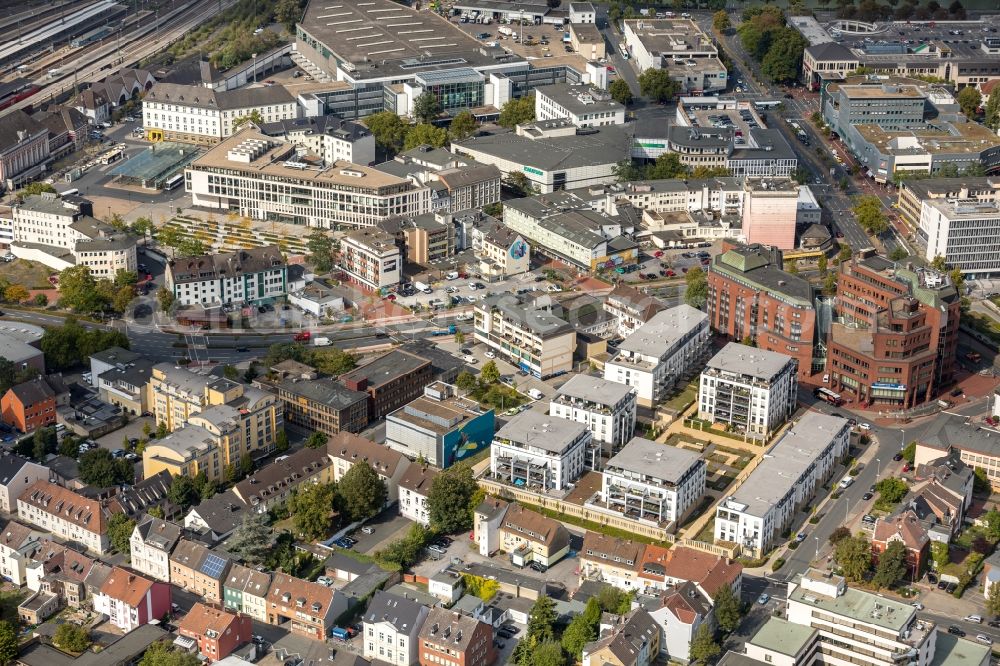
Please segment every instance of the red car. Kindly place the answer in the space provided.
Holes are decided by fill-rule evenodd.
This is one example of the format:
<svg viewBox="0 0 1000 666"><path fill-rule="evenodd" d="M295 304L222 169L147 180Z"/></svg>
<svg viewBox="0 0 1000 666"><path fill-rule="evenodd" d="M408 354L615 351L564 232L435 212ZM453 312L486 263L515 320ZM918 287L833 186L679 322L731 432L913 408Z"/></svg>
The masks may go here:
<svg viewBox="0 0 1000 666"><path fill-rule="evenodd" d="M654 253L654 257L658 258L662 257L664 253L661 251L657 251Z"/></svg>
<svg viewBox="0 0 1000 666"><path fill-rule="evenodd" d="M302 331L294 336L294 341L309 341L311 338L311 333L308 331Z"/></svg>
<svg viewBox="0 0 1000 666"><path fill-rule="evenodd" d="M912 466L908 463L905 463L902 470L905 473L910 471L912 470Z"/></svg>
<svg viewBox="0 0 1000 666"><path fill-rule="evenodd" d="M676 275L676 273L672 270L666 270L665 275L668 277L675 277Z"/></svg>
<svg viewBox="0 0 1000 666"><path fill-rule="evenodd" d="M385 300L394 301L396 300L396 295L392 294L388 294L385 298Z"/></svg>

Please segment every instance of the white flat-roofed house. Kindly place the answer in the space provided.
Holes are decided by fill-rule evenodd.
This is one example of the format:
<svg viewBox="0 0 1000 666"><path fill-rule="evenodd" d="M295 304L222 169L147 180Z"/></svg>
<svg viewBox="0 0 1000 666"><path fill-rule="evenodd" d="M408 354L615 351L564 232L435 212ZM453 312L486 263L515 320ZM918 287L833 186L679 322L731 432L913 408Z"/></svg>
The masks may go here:
<svg viewBox="0 0 1000 666"><path fill-rule="evenodd" d="M571 24L596 24L596 11L594 5L590 2L571 2L569 6Z"/></svg>
<svg viewBox="0 0 1000 666"><path fill-rule="evenodd" d="M817 487L829 477L837 461L848 450L851 427L846 419L815 412L809 412L784 434L736 491L721 501L717 507L714 534L715 542L739 543L744 552L754 553L758 556L770 548L784 529L790 524L796 510L812 497Z"/></svg>
<svg viewBox="0 0 1000 666"><path fill-rule="evenodd" d="M728 344L709 361L701 375L699 395L699 418L718 423L725 423L752 437L765 438L784 423L793 413L797 403L797 360L789 356L732 342Z"/></svg>
<svg viewBox="0 0 1000 666"><path fill-rule="evenodd" d="M341 241L341 252L343 268L353 282L368 288L378 290L392 287L400 282L402 274L402 256L393 236L379 229L363 229L350 232Z"/></svg>
<svg viewBox="0 0 1000 666"><path fill-rule="evenodd" d="M728 81L727 69L719 58L718 49L713 41L693 20L680 18L672 19L654 19L643 18L624 21L624 42L633 57L640 72L650 69L666 69L671 77L681 83L680 95L701 94L708 95L726 88Z"/></svg>
<svg viewBox="0 0 1000 666"><path fill-rule="evenodd" d="M653 406L684 375L692 370L695 363L702 358L707 348L710 333L708 314L683 304L658 313L622 342L614 356L605 364L604 377L608 380L636 387L639 403L645 406Z"/></svg>
<svg viewBox="0 0 1000 666"><path fill-rule="evenodd" d="M697 452L663 444L636 436L605 465L602 475L601 499L609 509L616 510L631 519L659 524L678 522L698 503L704 494L706 479L706 465Z"/></svg>
<svg viewBox="0 0 1000 666"><path fill-rule="evenodd" d="M582 424L553 417L537 411L526 411L514 417L496 433L491 448L491 474L494 479L519 487L547 491L564 489L583 474L585 467L585 460L592 438L592 433Z"/></svg>
<svg viewBox="0 0 1000 666"><path fill-rule="evenodd" d="M567 118L574 126L582 128L625 124L625 107L613 99L607 90L585 84L555 84L534 89L536 121L543 121Z"/></svg>
<svg viewBox="0 0 1000 666"><path fill-rule="evenodd" d="M636 389L628 386L597 377L580 374L575 376L558 388L549 405L549 413L553 416L585 424L593 434L594 442L600 444L604 456L614 455L630 440L635 429L636 417Z"/></svg>

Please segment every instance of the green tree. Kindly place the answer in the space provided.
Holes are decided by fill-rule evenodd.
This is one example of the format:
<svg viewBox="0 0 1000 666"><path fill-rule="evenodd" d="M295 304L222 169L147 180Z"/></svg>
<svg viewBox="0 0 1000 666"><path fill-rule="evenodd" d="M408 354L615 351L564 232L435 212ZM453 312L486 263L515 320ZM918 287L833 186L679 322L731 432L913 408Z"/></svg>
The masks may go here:
<svg viewBox="0 0 1000 666"><path fill-rule="evenodd" d="M194 257L206 255L207 251L203 242L196 238L185 238L176 246L176 254L181 257Z"/></svg>
<svg viewBox="0 0 1000 666"><path fill-rule="evenodd" d="M45 193L57 193L57 190L50 184L38 181L28 184L17 193L21 198L29 196L38 195Z"/></svg>
<svg viewBox="0 0 1000 666"><path fill-rule="evenodd" d="M888 477L877 482L875 486L880 495L880 499L891 504L896 504L901 501L908 491L909 488L906 482L899 478L893 477Z"/></svg>
<svg viewBox="0 0 1000 666"><path fill-rule="evenodd" d="M530 610L527 631L527 636L535 639L540 642L554 640L554 628L557 617L554 601L546 595L541 595L535 602Z"/></svg>
<svg viewBox="0 0 1000 666"><path fill-rule="evenodd" d="M38 307L46 307L48 304L48 298L46 294L42 293L35 294L33 301L34 305Z"/></svg>
<svg viewBox="0 0 1000 666"><path fill-rule="evenodd" d="M273 531L267 522L266 514L251 512L245 514L241 522L227 541L226 547L228 551L250 566L258 565L263 563L274 542L274 536Z"/></svg>
<svg viewBox="0 0 1000 666"><path fill-rule="evenodd" d="M136 525L135 521L131 519L123 513L117 513L112 515L108 522L107 532L111 544L116 551L123 554L129 554L130 550L130 538Z"/></svg>
<svg viewBox="0 0 1000 666"><path fill-rule="evenodd" d="M275 446L276 452L281 453L287 451L289 447L289 443L286 431L282 430L277 433L275 440Z"/></svg>
<svg viewBox="0 0 1000 666"><path fill-rule="evenodd" d="M320 371L327 374L336 376L348 372L357 366L357 356L343 350L335 348L325 349L320 353L312 354L310 364Z"/></svg>
<svg viewBox="0 0 1000 666"><path fill-rule="evenodd" d="M576 661L581 660L584 646L597 638L598 625L583 612L573 618L562 634L561 643L564 650Z"/></svg>
<svg viewBox="0 0 1000 666"><path fill-rule="evenodd" d="M456 386L465 393L469 393L477 388L478 382L475 376L471 372L464 370L456 377Z"/></svg>
<svg viewBox="0 0 1000 666"><path fill-rule="evenodd" d="M554 640L548 640L542 642L535 647L532 653L532 666L565 666L566 661L561 644Z"/></svg>
<svg viewBox="0 0 1000 666"><path fill-rule="evenodd" d="M978 115L978 110L982 102L982 96L976 87L972 86L966 86L957 94L957 100L964 115L971 120L975 120Z"/></svg>
<svg viewBox="0 0 1000 666"><path fill-rule="evenodd" d="M187 651L181 651L173 647L172 643L165 641L154 643L147 649L138 665L141 666L200 666L201 662L195 654Z"/></svg>
<svg viewBox="0 0 1000 666"><path fill-rule="evenodd" d="M657 158L654 164L647 169L646 178L655 180L660 179L672 179L684 177L688 175L688 168L680 162L680 156L676 153L664 153Z"/></svg>
<svg viewBox="0 0 1000 666"><path fill-rule="evenodd" d="M900 246L895 248L891 251L889 255L889 259L893 261L900 261L906 259L909 255L906 249Z"/></svg>
<svg viewBox="0 0 1000 666"><path fill-rule="evenodd" d="M732 26L728 12L723 9L718 11L713 14L713 26L717 32L724 32Z"/></svg>
<svg viewBox="0 0 1000 666"><path fill-rule="evenodd" d="M631 597L629 593L621 589L610 586L605 586L599 592L597 597L599 605L604 612L615 614L625 614L630 610L631 602Z"/></svg>
<svg viewBox="0 0 1000 666"><path fill-rule="evenodd" d="M240 375L239 370L234 366L229 364L223 365L223 374L225 378L233 381L237 381Z"/></svg>
<svg viewBox="0 0 1000 666"><path fill-rule="evenodd" d="M994 582L990 586L986 596L985 606L989 614L995 616L1000 615L1000 585Z"/></svg>
<svg viewBox="0 0 1000 666"><path fill-rule="evenodd" d="M255 109L248 114L233 119L232 123L233 133L237 132L242 126L248 123L252 123L258 127L260 127L264 122L263 117L259 110Z"/></svg>
<svg viewBox="0 0 1000 666"><path fill-rule="evenodd" d="M155 229L152 219L146 216L140 216L131 225L130 229L131 233L141 237L145 240L154 233Z"/></svg>
<svg viewBox="0 0 1000 666"><path fill-rule="evenodd" d="M440 533L451 533L470 530L473 525L473 507L471 503L479 488L469 464L460 462L447 468L436 476L432 482L427 499L430 527Z"/></svg>
<svg viewBox="0 0 1000 666"><path fill-rule="evenodd" d="M325 448L328 442L328 437L326 433L318 431L315 431L306 439L305 444L306 447L316 449L321 448Z"/></svg>
<svg viewBox="0 0 1000 666"><path fill-rule="evenodd" d="M689 656L692 663L699 664L707 664L716 658L721 653L721 648L715 638L714 633L710 625L711 623L706 621L701 623L691 641L689 649Z"/></svg>
<svg viewBox="0 0 1000 666"><path fill-rule="evenodd" d="M116 312L124 314L135 299L135 288L131 286L123 286L114 290L114 295L111 302L111 308Z"/></svg>
<svg viewBox="0 0 1000 666"><path fill-rule="evenodd" d="M19 649L19 642L16 628L9 622L5 620L0 620L0 666L5 666L11 663L17 658ZM189 666L198 666L194 664Z"/></svg>
<svg viewBox="0 0 1000 666"><path fill-rule="evenodd" d="M0 357L0 395L4 394L11 387L37 377L40 373L36 368L28 367L22 368L4 357Z"/></svg>
<svg viewBox="0 0 1000 666"><path fill-rule="evenodd" d="M713 604L717 623L724 632L729 633L733 631L738 627L742 617L740 602L729 585L723 585L717 592L713 600Z"/></svg>
<svg viewBox="0 0 1000 666"><path fill-rule="evenodd" d="M462 111L455 115L450 124L449 129L449 135L453 141L461 141L471 136L476 132L478 125L472 113L467 111Z"/></svg>
<svg viewBox="0 0 1000 666"><path fill-rule="evenodd" d="M847 579L854 582L862 580L871 567L872 557L871 546L867 538L863 534L845 538L838 542L835 548L835 559Z"/></svg>
<svg viewBox="0 0 1000 666"><path fill-rule="evenodd" d="M904 460L913 466L915 460L916 446L916 441L911 441L907 446L902 449L901 454Z"/></svg>
<svg viewBox="0 0 1000 666"><path fill-rule="evenodd" d="M866 195L858 198L852 210L858 222L868 233L876 236L885 232L888 228L888 221L883 211L881 199L873 195Z"/></svg>
<svg viewBox="0 0 1000 666"><path fill-rule="evenodd" d="M198 490L195 488L193 479L188 476L174 476L167 493L167 497L170 502L185 511L199 500Z"/></svg>
<svg viewBox="0 0 1000 666"><path fill-rule="evenodd" d="M57 448L57 437L54 428L50 427L43 427L36 430L32 438L33 444L33 452L34 458L40 462L44 461L48 455L55 452Z"/></svg>
<svg viewBox="0 0 1000 666"><path fill-rule="evenodd" d="M302 17L302 6L299 0L278 0L274 8L275 20L283 25L289 34L295 34L295 25Z"/></svg>
<svg viewBox="0 0 1000 666"><path fill-rule="evenodd" d="M338 484L338 495L342 508L351 521L363 520L375 515L384 507L387 497L387 491L385 483L378 476L367 461L358 461L343 475Z"/></svg>
<svg viewBox="0 0 1000 666"><path fill-rule="evenodd" d="M58 647L69 652L78 654L84 652L91 644L89 633L86 628L70 622L64 622L58 626L53 638L54 644Z"/></svg>
<svg viewBox="0 0 1000 666"><path fill-rule="evenodd" d="M630 157L617 162L613 168L613 174L617 182L627 182L644 179L645 175L642 170Z"/></svg>
<svg viewBox="0 0 1000 666"><path fill-rule="evenodd" d="M446 129L427 124L418 124L409 130L406 135L404 142L404 149L408 151L425 144L435 148L443 147L448 142L448 135Z"/></svg>
<svg viewBox="0 0 1000 666"><path fill-rule="evenodd" d="M307 236L306 247L310 253L309 257L311 262L318 273L327 273L333 268L334 258L334 249L333 240L326 230L316 229Z"/></svg>
<svg viewBox="0 0 1000 666"><path fill-rule="evenodd" d="M650 68L641 73L638 78L641 94L655 102L665 103L674 99L680 89L678 82L671 78L667 70Z"/></svg>
<svg viewBox="0 0 1000 666"><path fill-rule="evenodd" d="M995 131L1000 127L1000 86L994 86L989 96L985 105L985 111L984 124L991 129Z"/></svg>
<svg viewBox="0 0 1000 666"><path fill-rule="evenodd" d="M700 267L693 267L685 274L686 288L684 299L685 303L695 308L700 309L704 307L707 301L708 292L707 277Z"/></svg>
<svg viewBox="0 0 1000 666"><path fill-rule="evenodd" d="M30 297L30 293L27 288L20 284L12 284L3 289L3 296L6 301L16 303L20 303L25 301Z"/></svg>
<svg viewBox="0 0 1000 666"><path fill-rule="evenodd" d="M627 82L623 79L616 79L610 83L608 90L612 98L619 103L626 106L630 105L633 101L633 94Z"/></svg>
<svg viewBox="0 0 1000 666"><path fill-rule="evenodd" d="M761 70L764 75L774 82L792 81L798 78L801 68L802 58L807 42L795 28L786 27L777 32L772 38L767 52L761 61Z"/></svg>
<svg viewBox="0 0 1000 666"><path fill-rule="evenodd" d="M334 498L337 490L333 484L310 484L302 488L289 499L288 506L293 519L293 524L297 532L309 540L316 540L327 536L332 526Z"/></svg>
<svg viewBox="0 0 1000 666"><path fill-rule="evenodd" d="M156 296L161 309L164 312L169 311L175 300L173 293L165 287L160 287L157 291Z"/></svg>
<svg viewBox="0 0 1000 666"><path fill-rule="evenodd" d="M833 530L828 540L831 545L835 546L842 540L851 536L850 531L847 527L839 526Z"/></svg>
<svg viewBox="0 0 1000 666"><path fill-rule="evenodd" d="M906 575L906 548L900 540L893 540L879 556L877 566L871 582L878 588L885 588L890 587Z"/></svg>
<svg viewBox="0 0 1000 666"><path fill-rule="evenodd" d="M1000 512L994 507L984 514L982 518L985 533L988 539L995 542L1000 540Z"/></svg>
<svg viewBox="0 0 1000 666"><path fill-rule="evenodd" d="M519 124L525 123L535 119L535 99L534 95L529 95L518 99L512 99L505 103L501 110L498 120L498 124L506 128L512 128Z"/></svg>
<svg viewBox="0 0 1000 666"><path fill-rule="evenodd" d="M107 304L107 300L103 298L98 288L98 281L93 275L88 266L80 265L64 269L59 275L60 305L79 312L89 312L101 310Z"/></svg>
<svg viewBox="0 0 1000 666"><path fill-rule="evenodd" d="M940 572L950 561L949 550L949 543L940 541L932 541L930 547L931 558L935 569Z"/></svg>
<svg viewBox="0 0 1000 666"><path fill-rule="evenodd" d="M480 374L480 380L486 384L494 384L499 382L500 376L499 370L495 362L491 360L484 365Z"/></svg>
<svg viewBox="0 0 1000 666"><path fill-rule="evenodd" d="M384 111L364 117L362 121L369 129L378 144L390 153L395 153L401 150L409 128L407 124L395 113L391 111Z"/></svg>
<svg viewBox="0 0 1000 666"><path fill-rule="evenodd" d="M59 444L58 449L59 454L75 459L79 454L80 441L75 437L71 435L65 435Z"/></svg>
<svg viewBox="0 0 1000 666"><path fill-rule="evenodd" d="M413 115L422 123L431 123L441 112L441 106L436 96L431 91L425 91L416 98L413 103Z"/></svg>
<svg viewBox="0 0 1000 666"><path fill-rule="evenodd" d="M99 488L107 488L119 485L130 484L134 483L134 468L128 460L114 458L110 450L102 448L96 448L85 452L80 458L79 465L80 478L84 483Z"/></svg>
<svg viewBox="0 0 1000 666"><path fill-rule="evenodd" d="M523 172L513 171L508 174L502 181L503 187L509 190L514 194L515 198L522 198L530 196L537 192L537 187Z"/></svg>
<svg viewBox="0 0 1000 666"><path fill-rule="evenodd" d="M138 281L138 275L136 271L132 271L125 269L118 269L115 275L113 282L115 287L134 286Z"/></svg>

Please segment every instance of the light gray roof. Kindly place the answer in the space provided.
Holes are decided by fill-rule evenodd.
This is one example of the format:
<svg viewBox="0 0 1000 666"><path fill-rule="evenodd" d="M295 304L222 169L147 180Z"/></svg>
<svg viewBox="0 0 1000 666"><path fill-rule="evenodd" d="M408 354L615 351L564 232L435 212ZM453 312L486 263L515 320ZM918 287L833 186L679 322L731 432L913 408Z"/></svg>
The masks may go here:
<svg viewBox="0 0 1000 666"><path fill-rule="evenodd" d="M972 451L990 456L1000 456L1000 431L969 422L967 418L956 415L947 415L942 418L938 418L929 423L920 436L916 438L921 444L944 450L954 447L959 450Z"/></svg>
<svg viewBox="0 0 1000 666"><path fill-rule="evenodd" d="M498 294L487 298L477 303L475 307L488 314L494 307L510 320L516 322L523 328L527 329L545 339L573 331L572 326L567 322L546 309L539 307L535 307L527 300L511 294Z"/></svg>
<svg viewBox="0 0 1000 666"><path fill-rule="evenodd" d="M20 340L2 333L0 333L0 357L4 358L16 364L20 364L43 354L40 350Z"/></svg>
<svg viewBox="0 0 1000 666"><path fill-rule="evenodd" d="M525 411L514 417L502 428L496 434L496 439L505 439L539 448L557 454L564 452L570 444L576 441L587 429L584 424L550 416L538 411Z"/></svg>
<svg viewBox="0 0 1000 666"><path fill-rule="evenodd" d="M575 374L557 390L557 396L564 396L586 400L606 405L614 405L626 397L633 389L629 386L602 378L583 374Z"/></svg>
<svg viewBox="0 0 1000 666"><path fill-rule="evenodd" d="M686 475L691 468L701 463L701 455L694 451L653 441L640 437L634 437L614 456L606 463L606 470L622 470L648 476L653 479L676 484Z"/></svg>
<svg viewBox="0 0 1000 666"><path fill-rule="evenodd" d="M707 363L706 368L725 372L736 373L764 380L770 380L782 372L794 360L790 356L776 352L756 348L734 342L730 342Z"/></svg>
<svg viewBox="0 0 1000 666"><path fill-rule="evenodd" d="M623 341L619 347L620 350L659 358L664 357L687 335L705 324L709 318L707 314L686 304L682 304L658 313Z"/></svg>
<svg viewBox="0 0 1000 666"><path fill-rule="evenodd" d="M560 83L536 88L536 95L544 95L560 106L575 114L586 114L600 112L615 112L624 111L624 106L613 99L608 91L586 84L577 84Z"/></svg>
<svg viewBox="0 0 1000 666"><path fill-rule="evenodd" d="M509 133L500 133L489 136L474 137L453 145L455 151L461 153L468 151L475 157L480 153L545 171L552 171L616 163L628 156L631 148L631 135L619 126L607 126L594 131L569 136L534 139Z"/></svg>
<svg viewBox="0 0 1000 666"><path fill-rule="evenodd" d="M16 207L22 210L69 217L79 214L79 211L66 205L57 195L50 193L44 193L40 195L30 195L26 197L23 202Z"/></svg>

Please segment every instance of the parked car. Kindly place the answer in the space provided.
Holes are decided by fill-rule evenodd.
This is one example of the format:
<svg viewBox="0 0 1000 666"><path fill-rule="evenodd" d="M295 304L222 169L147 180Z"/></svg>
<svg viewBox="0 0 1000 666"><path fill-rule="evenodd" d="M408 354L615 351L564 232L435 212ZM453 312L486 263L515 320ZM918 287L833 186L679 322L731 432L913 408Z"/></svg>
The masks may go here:
<svg viewBox="0 0 1000 666"><path fill-rule="evenodd" d="M966 634L966 632L957 626L952 625L948 627L948 633L959 637L964 637Z"/></svg>
<svg viewBox="0 0 1000 666"><path fill-rule="evenodd" d="M975 614L971 614L964 617L964 621L977 624L982 624L982 617Z"/></svg>
<svg viewBox="0 0 1000 666"><path fill-rule="evenodd" d="M375 528L371 526L365 526L361 528L362 533L369 535L371 535L375 533Z"/></svg>
<svg viewBox="0 0 1000 666"><path fill-rule="evenodd" d="M976 640L981 643L989 645L992 645L992 639L984 634L979 634L976 636Z"/></svg>
<svg viewBox="0 0 1000 666"><path fill-rule="evenodd" d="M760 605L765 605L770 601L770 597L767 593L762 593L757 599L757 603Z"/></svg>
<svg viewBox="0 0 1000 666"><path fill-rule="evenodd" d="M867 492L863 494L862 499L863 501L867 501L873 498L873 494L871 492Z"/></svg>

